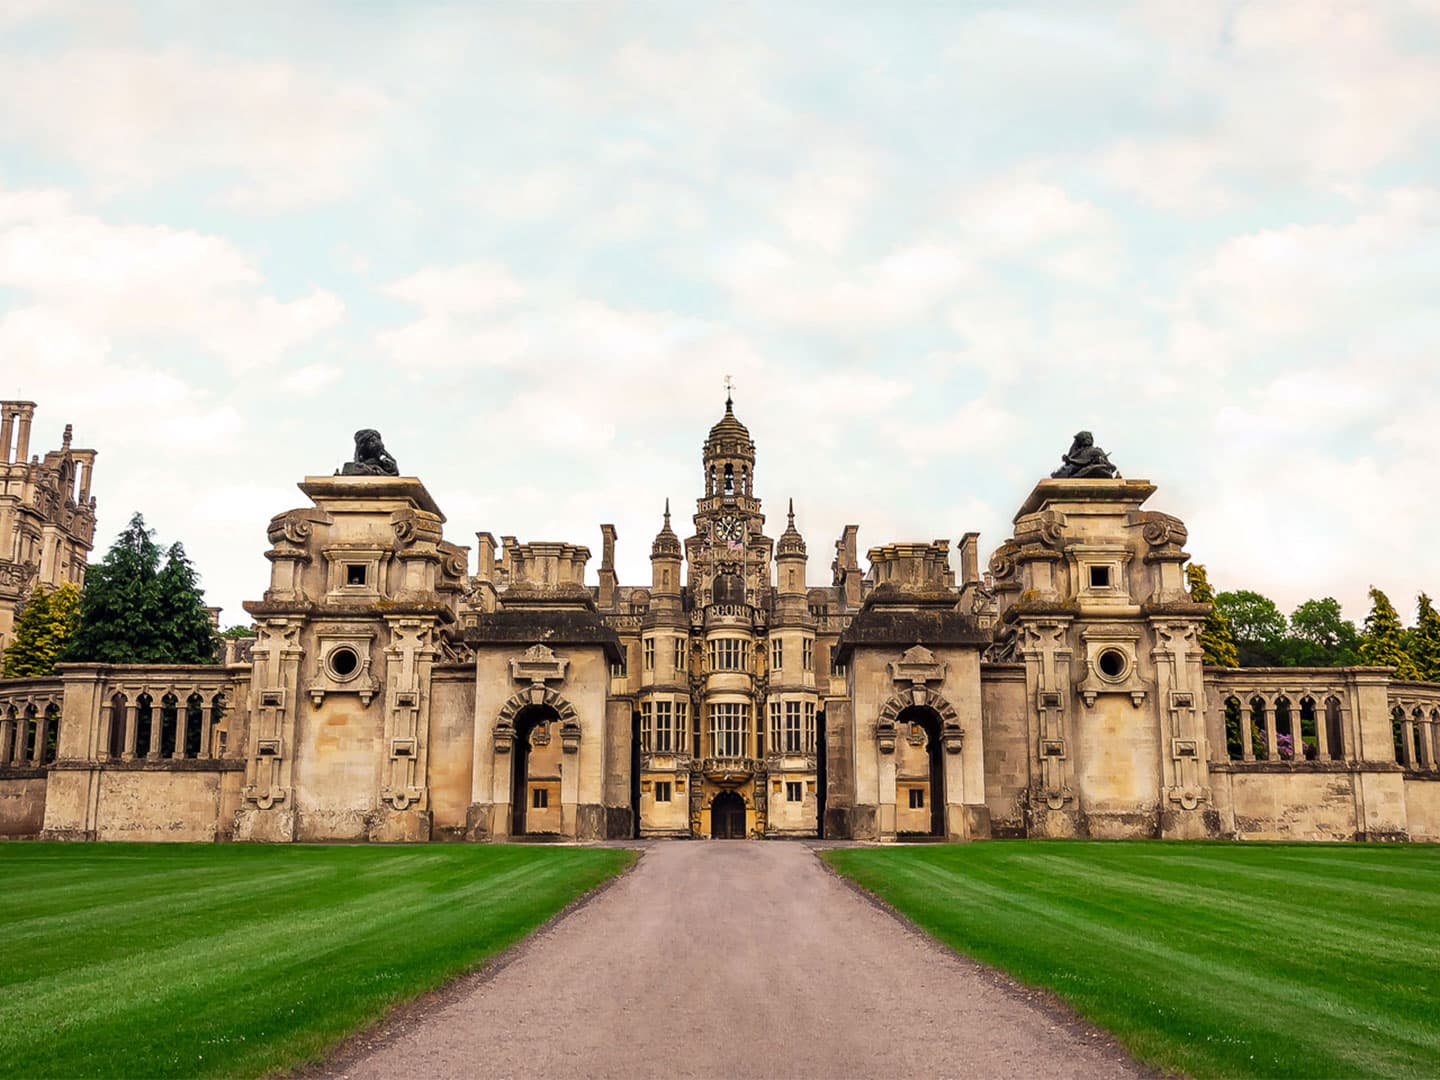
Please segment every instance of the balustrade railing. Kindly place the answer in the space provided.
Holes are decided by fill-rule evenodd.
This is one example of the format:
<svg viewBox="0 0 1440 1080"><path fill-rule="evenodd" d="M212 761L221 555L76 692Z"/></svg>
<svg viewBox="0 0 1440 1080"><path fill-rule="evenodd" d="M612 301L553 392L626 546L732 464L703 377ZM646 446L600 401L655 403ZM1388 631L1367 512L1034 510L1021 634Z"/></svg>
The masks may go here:
<svg viewBox="0 0 1440 1080"><path fill-rule="evenodd" d="M1207 672L1208 707L1218 713L1210 730L1223 733L1223 740L1212 748L1212 760L1239 762L1352 762L1356 756L1354 692L1345 680L1343 669L1241 669Z"/></svg>
<svg viewBox="0 0 1440 1080"><path fill-rule="evenodd" d="M234 688L219 668L194 670L115 672L106 678L102 690L94 742L97 759L116 761L147 761L209 759L224 756L215 736L218 723L235 700Z"/></svg>
<svg viewBox="0 0 1440 1080"><path fill-rule="evenodd" d="M19 768L40 768L53 763L57 759L64 693L61 681L52 679L6 681L0 689L0 767Z"/></svg>
<svg viewBox="0 0 1440 1080"><path fill-rule="evenodd" d="M1396 762L1414 771L1440 774L1440 685L1392 681L1388 697Z"/></svg>

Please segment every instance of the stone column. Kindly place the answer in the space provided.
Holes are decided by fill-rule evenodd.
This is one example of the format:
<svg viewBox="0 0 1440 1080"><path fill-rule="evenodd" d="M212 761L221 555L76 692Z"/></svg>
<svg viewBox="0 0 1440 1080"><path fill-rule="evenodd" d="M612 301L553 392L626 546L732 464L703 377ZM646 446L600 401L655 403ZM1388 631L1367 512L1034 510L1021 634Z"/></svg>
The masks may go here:
<svg viewBox="0 0 1440 1080"><path fill-rule="evenodd" d="M35 740L30 761L31 765L38 765L43 761L48 722L47 718L42 711L35 716Z"/></svg>
<svg viewBox="0 0 1440 1080"><path fill-rule="evenodd" d="M1316 701L1315 708L1315 718L1317 746L1316 761L1328 761L1333 759L1329 742L1329 732L1328 728L1329 712L1327 704L1322 701Z"/></svg>
<svg viewBox="0 0 1440 1080"><path fill-rule="evenodd" d="M1420 766L1427 771L1432 770L1435 766L1433 738L1434 732L1434 725L1428 721L1422 721L1417 725L1420 734L1421 752Z"/></svg>
<svg viewBox="0 0 1440 1080"><path fill-rule="evenodd" d="M1402 757L1404 765L1408 768L1418 768L1418 764L1415 760L1415 723L1411 715L1406 714L1402 728L1403 750Z"/></svg>
<svg viewBox="0 0 1440 1080"><path fill-rule="evenodd" d="M170 757L172 759L182 759L186 756L184 749L188 724L188 695L181 697L177 697L175 724L175 742Z"/></svg>
<svg viewBox="0 0 1440 1080"><path fill-rule="evenodd" d="M127 698L124 717L125 729L121 760L134 760L137 746L138 726L138 702L132 698Z"/></svg>
<svg viewBox="0 0 1440 1080"><path fill-rule="evenodd" d="M14 723L6 716L0 716L0 765L7 765L11 763L13 751Z"/></svg>
<svg viewBox="0 0 1440 1080"><path fill-rule="evenodd" d="M13 416L8 412L4 412L0 417L0 463L8 464L12 461L11 452L13 433Z"/></svg>
<svg viewBox="0 0 1440 1080"><path fill-rule="evenodd" d="M161 737L162 729L163 703L152 700L150 712L150 742L146 757L147 760L158 760L161 756Z"/></svg>
<svg viewBox="0 0 1440 1080"><path fill-rule="evenodd" d="M107 760L110 758L111 730L114 720L114 713L113 704L107 700L100 708L98 739L99 744L95 749L95 758Z"/></svg>
<svg viewBox="0 0 1440 1080"><path fill-rule="evenodd" d="M1266 738L1266 761L1276 761L1280 759L1277 740L1276 719L1276 713L1275 709L1270 701L1262 699L1263 703Z"/></svg>

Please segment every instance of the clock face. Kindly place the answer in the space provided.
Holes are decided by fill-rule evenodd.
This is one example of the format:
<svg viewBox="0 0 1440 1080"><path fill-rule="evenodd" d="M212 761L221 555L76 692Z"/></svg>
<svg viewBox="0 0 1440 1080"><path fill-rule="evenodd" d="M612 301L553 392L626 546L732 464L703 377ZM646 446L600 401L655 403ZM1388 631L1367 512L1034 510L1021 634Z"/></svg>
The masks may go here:
<svg viewBox="0 0 1440 1080"><path fill-rule="evenodd" d="M717 519L715 530L716 536L719 540L732 543L740 541L743 536L743 523L738 517L727 515Z"/></svg>

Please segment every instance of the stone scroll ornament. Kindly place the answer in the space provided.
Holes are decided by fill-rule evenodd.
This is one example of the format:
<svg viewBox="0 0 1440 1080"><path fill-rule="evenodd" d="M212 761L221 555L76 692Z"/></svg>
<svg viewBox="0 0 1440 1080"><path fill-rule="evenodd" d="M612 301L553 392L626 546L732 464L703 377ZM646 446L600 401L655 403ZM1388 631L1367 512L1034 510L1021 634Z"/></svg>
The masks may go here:
<svg viewBox="0 0 1440 1080"><path fill-rule="evenodd" d="M1052 478L1102 478L1119 479L1120 475L1117 469L1110 461L1105 451L1095 446L1092 432L1082 431L1076 434L1068 452L1062 456L1062 466L1051 474Z"/></svg>
<svg viewBox="0 0 1440 1080"><path fill-rule="evenodd" d="M361 429L354 434L355 450L352 461L344 464L336 475L379 475L398 476L399 472L397 462L386 450L379 432L374 429Z"/></svg>

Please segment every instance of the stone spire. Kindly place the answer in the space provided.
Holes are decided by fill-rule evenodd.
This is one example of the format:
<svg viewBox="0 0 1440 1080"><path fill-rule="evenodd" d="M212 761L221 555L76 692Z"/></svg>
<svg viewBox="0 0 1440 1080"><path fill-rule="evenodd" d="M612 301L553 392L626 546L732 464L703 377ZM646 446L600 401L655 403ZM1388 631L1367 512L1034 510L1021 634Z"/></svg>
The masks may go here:
<svg viewBox="0 0 1440 1080"><path fill-rule="evenodd" d="M776 552L777 558L787 555L798 555L802 557L806 555L806 545L803 537L795 527L793 497L789 502L787 527L778 539Z"/></svg>
<svg viewBox="0 0 1440 1080"><path fill-rule="evenodd" d="M656 536L652 544L651 558L680 558L682 554L682 546L679 538L671 526L669 501L667 497L665 504L662 528Z"/></svg>

